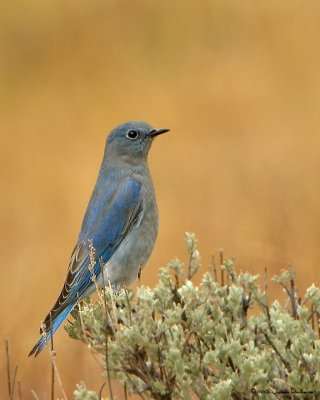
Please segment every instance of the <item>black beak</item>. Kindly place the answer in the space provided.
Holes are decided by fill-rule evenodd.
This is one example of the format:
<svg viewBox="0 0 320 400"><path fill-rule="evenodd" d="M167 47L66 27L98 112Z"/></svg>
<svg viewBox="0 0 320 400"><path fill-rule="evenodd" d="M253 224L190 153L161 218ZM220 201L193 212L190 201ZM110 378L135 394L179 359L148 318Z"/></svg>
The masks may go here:
<svg viewBox="0 0 320 400"><path fill-rule="evenodd" d="M149 134L151 138L152 138L158 135L165 133L169 131L169 129L154 129L150 131Z"/></svg>

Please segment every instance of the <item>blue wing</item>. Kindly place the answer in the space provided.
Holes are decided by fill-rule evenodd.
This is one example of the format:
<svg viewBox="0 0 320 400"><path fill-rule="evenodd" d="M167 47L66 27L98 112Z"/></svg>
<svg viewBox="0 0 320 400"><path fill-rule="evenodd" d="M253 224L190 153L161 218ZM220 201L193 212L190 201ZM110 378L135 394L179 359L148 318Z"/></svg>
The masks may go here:
<svg viewBox="0 0 320 400"><path fill-rule="evenodd" d="M114 252L136 221L142 209L141 190L141 184L133 180L127 180L119 185L112 184L112 180L108 179L109 187L97 183L88 206L82 226L77 245L75 247L72 254L65 283L60 295L51 311L45 319L41 332L44 332L31 351L29 355L37 355L49 340L51 336L59 327L72 310L85 291L94 283L92 281L93 275L97 276L101 273L100 260L104 263L108 262ZM95 251L94 259L96 264L91 268L89 241L92 241L92 245Z"/></svg>

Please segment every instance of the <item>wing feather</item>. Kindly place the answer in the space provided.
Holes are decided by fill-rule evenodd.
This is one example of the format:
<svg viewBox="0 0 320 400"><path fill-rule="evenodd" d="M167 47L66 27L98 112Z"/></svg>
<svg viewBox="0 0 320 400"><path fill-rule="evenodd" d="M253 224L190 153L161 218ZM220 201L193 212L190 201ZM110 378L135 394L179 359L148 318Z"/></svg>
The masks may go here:
<svg viewBox="0 0 320 400"><path fill-rule="evenodd" d="M138 219L138 217L142 209L141 186L139 182L133 180L129 180L113 191L107 190L103 199L99 198L99 203L95 202L95 207L91 208L90 203L95 200L95 192L90 202L84 220L81 232L79 236L79 240L72 253L68 269L67 277L61 292L51 312L53 320L59 316L64 309L76 303L89 286L93 283L92 279L94 274L97 278L101 271L100 260L104 263L108 261L127 233ZM95 251L95 265L89 268L91 262L90 257L90 252L89 241L91 241ZM43 323L48 331L50 326L50 312Z"/></svg>

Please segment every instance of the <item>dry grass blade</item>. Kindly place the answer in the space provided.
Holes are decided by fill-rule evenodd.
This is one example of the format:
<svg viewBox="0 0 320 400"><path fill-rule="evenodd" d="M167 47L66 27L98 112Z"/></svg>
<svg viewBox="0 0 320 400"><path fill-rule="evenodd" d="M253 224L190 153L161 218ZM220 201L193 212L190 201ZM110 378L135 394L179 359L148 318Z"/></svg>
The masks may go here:
<svg viewBox="0 0 320 400"><path fill-rule="evenodd" d="M22 400L22 390L21 383L18 379L17 383L18 387L19 400Z"/></svg>
<svg viewBox="0 0 320 400"><path fill-rule="evenodd" d="M127 387L126 382L124 385L124 396L125 400L128 400Z"/></svg>
<svg viewBox="0 0 320 400"><path fill-rule="evenodd" d="M12 378L12 381L11 379L11 375L10 350L10 346L9 341L7 338L5 341L6 362L7 379L8 391L8 395L10 400L12 400L14 395L14 393L15 385L17 381L17 377L18 365L15 366Z"/></svg>
<svg viewBox="0 0 320 400"><path fill-rule="evenodd" d="M10 367L10 351L9 342L7 338L5 341L6 359L7 378L8 390L9 397L11 398L11 384Z"/></svg>
<svg viewBox="0 0 320 400"><path fill-rule="evenodd" d="M34 390L31 390L31 394L32 394L35 400L40 400L38 396L37 395Z"/></svg>
<svg viewBox="0 0 320 400"><path fill-rule="evenodd" d="M52 365L59 384L60 389L62 393L62 395L64 400L68 400L68 398L63 387L59 372L57 366L55 358L55 352L50 349L49 350L49 354Z"/></svg>
<svg viewBox="0 0 320 400"><path fill-rule="evenodd" d="M14 399L13 398L15 386L17 374L18 369L18 365L16 365L14 371L12 383L11 393L10 400Z"/></svg>
<svg viewBox="0 0 320 400"><path fill-rule="evenodd" d="M105 290L106 290L105 280L104 277L103 265L100 261L101 268L101 272L103 284L103 301L105 313L105 359L107 375L110 399L113 400L113 394L111 380L109 364L108 353L108 330L107 332L108 320L110 320L111 327L113 327L113 323L111 319L110 315L108 311L106 296ZM109 280L109 285L111 292L112 294L112 290L111 285ZM100 393L101 393L103 388L102 386Z"/></svg>
<svg viewBox="0 0 320 400"><path fill-rule="evenodd" d="M54 400L55 384L55 373L53 364L51 362L51 400ZM52 312L50 312L50 327L51 341L50 339L51 347L51 352L53 355L54 349L53 335L52 322Z"/></svg>

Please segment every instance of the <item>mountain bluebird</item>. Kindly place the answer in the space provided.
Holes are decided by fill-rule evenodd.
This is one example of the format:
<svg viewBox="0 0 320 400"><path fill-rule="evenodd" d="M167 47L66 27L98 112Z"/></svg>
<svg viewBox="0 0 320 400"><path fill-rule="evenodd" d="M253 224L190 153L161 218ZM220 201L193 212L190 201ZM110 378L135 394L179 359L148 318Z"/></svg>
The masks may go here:
<svg viewBox="0 0 320 400"><path fill-rule="evenodd" d="M148 260L154 246L158 229L158 214L154 189L147 161L147 157L154 138L159 135L169 131L166 129L155 129L145 122L132 121L123 124L115 128L109 135L98 178L85 214L78 240L71 256L66 279L62 290L53 308L45 319L41 330L42 334L29 355L37 355L50 339L78 302L93 293L96 289L96 283L100 287L110 282L111 286L115 292L132 283Z"/></svg>

